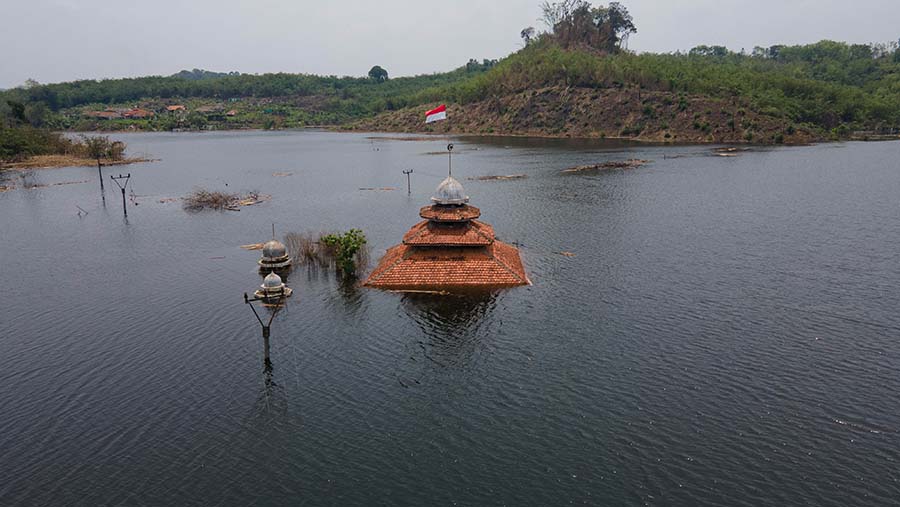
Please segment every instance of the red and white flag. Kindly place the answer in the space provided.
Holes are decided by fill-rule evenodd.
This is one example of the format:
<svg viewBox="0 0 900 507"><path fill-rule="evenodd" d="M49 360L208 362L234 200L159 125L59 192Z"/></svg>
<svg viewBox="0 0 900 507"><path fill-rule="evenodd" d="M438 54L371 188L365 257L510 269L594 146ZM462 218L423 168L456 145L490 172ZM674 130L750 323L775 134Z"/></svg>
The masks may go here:
<svg viewBox="0 0 900 507"><path fill-rule="evenodd" d="M426 117L425 124L437 121L446 119L446 105L443 104L436 108L426 112Z"/></svg>

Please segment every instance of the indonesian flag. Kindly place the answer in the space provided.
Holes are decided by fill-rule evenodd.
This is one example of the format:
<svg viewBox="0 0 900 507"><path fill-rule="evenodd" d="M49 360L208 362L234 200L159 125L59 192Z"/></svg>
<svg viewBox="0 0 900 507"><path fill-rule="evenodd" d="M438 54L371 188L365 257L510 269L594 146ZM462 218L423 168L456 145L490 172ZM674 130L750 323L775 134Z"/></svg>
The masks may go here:
<svg viewBox="0 0 900 507"><path fill-rule="evenodd" d="M446 105L443 104L436 108L426 112L426 117L425 124L437 121L446 119Z"/></svg>

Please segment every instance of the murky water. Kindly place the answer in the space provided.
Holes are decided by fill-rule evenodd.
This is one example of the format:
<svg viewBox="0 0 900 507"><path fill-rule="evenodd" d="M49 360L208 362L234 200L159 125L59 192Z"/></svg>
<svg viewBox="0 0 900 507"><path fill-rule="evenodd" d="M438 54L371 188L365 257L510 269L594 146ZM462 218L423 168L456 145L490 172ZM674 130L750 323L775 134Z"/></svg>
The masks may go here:
<svg viewBox="0 0 900 507"><path fill-rule="evenodd" d="M296 294L272 325L272 374L264 374L259 326L241 296L260 284L255 253L238 246L268 239L272 222L283 232L362 228L370 239L374 259L403 236L446 171L445 140L409 141L344 134L287 132L123 135L132 152L147 152L160 162L106 169L106 174L130 173L137 200L123 220L120 194L108 180L104 207L94 167L3 174L17 188L0 194L0 290L0 505L431 505L558 505L567 503L681 505L871 505L897 502L900 431L900 172L897 143L830 145L759 150L724 159L701 147L654 147L553 141L455 139L454 173L502 240L519 243L533 286L475 297L406 296L344 286L327 273L299 269L288 278ZM263 192L273 200L235 212L187 213L174 201L196 187ZM641 169L600 173L560 174L568 166L633 157L654 161ZM527 179L471 182L468 177L522 173ZM402 169L412 169L412 195L407 196Z"/></svg>

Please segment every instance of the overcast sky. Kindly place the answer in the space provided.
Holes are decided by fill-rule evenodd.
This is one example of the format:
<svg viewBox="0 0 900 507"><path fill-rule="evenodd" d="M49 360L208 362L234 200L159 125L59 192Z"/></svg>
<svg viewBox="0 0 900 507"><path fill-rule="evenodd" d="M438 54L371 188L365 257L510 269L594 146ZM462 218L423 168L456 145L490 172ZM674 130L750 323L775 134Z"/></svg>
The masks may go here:
<svg viewBox="0 0 900 507"><path fill-rule="evenodd" d="M256 0L244 2L225 0L0 0L0 89L20 85L29 77L44 83L79 79L171 74L183 69L201 68L218 71L309 73L364 76L372 65L379 64L395 76L445 71L463 64L470 58L501 58L520 47L519 30L530 25L540 28L538 0ZM900 1L894 0L622 0L633 16L639 32L631 38L630 48L638 51L663 52L688 49L698 44L720 44L736 50L779 43L794 44L829 39L856 42L888 41L900 39Z"/></svg>

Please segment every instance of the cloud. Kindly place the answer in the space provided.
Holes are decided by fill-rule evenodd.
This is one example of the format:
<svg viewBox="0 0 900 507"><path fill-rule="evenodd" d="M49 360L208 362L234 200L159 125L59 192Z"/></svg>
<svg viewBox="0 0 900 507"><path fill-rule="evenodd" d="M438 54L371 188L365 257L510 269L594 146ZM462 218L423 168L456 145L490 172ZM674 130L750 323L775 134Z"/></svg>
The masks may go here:
<svg viewBox="0 0 900 507"><path fill-rule="evenodd" d="M396 76L448 70L464 64L470 58L500 58L520 47L519 31L526 26L540 27L538 0L458 0L454 1L402 0L324 2L304 0L265 0L249 2L202 0L114 1L102 0L13 0L12 5L4 5L4 30L0 31L0 43L6 50L0 53L0 87L16 86L31 77L45 83L77 79L171 74L186 68L258 73L279 71L362 76L376 63ZM639 32L629 40L632 50L660 52L684 50L699 44L723 44L734 50L783 43L807 43L826 38L859 42L895 40L900 34L893 22L900 13L900 3L883 0L859 0L849 10L846 3L831 0L809 1L625 0L634 17Z"/></svg>

